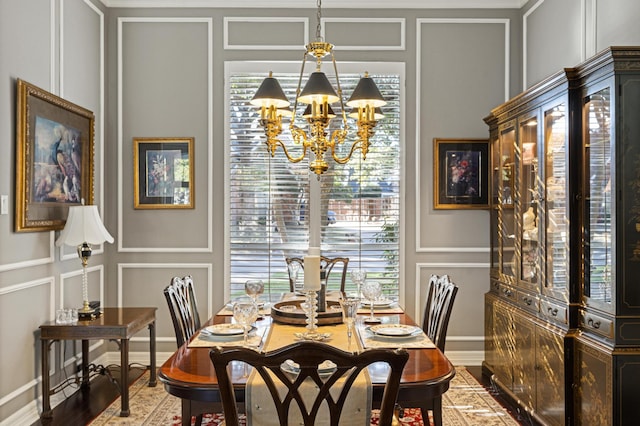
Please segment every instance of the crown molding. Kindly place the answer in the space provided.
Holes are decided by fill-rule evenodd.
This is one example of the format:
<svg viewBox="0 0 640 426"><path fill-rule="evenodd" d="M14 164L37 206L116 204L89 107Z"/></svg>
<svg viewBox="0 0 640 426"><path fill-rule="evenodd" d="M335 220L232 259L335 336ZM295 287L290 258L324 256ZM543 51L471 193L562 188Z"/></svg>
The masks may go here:
<svg viewBox="0 0 640 426"><path fill-rule="evenodd" d="M393 0L325 0L323 4L324 8L358 9L362 8L371 9L498 9L520 9L528 0ZM234 8L317 8L314 1L289 0L276 0L272 1L258 0L234 0L231 6L229 0L99 0L106 6L110 8Z"/></svg>

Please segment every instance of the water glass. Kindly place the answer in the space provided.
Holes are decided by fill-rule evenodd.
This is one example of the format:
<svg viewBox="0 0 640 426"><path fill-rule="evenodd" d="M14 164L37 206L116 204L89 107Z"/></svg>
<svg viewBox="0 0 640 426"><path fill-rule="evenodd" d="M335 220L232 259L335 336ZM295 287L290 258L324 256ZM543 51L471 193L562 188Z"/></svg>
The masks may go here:
<svg viewBox="0 0 640 426"><path fill-rule="evenodd" d="M299 289L297 284L298 276L300 268L300 263L296 262L297 261L292 261L292 262L288 264L288 270L293 286L293 292L302 290L300 289Z"/></svg>
<svg viewBox="0 0 640 426"><path fill-rule="evenodd" d="M368 280L363 283L362 288L363 296L369 301L370 307L370 317L365 320L365 322L380 322L379 318L374 317L374 307L375 301L379 298L382 293L382 286L380 282L376 281L370 281Z"/></svg>
<svg viewBox="0 0 640 426"><path fill-rule="evenodd" d="M76 324L78 321L78 310L74 308L68 308L64 309L57 309L56 314L55 322L58 324Z"/></svg>
<svg viewBox="0 0 640 426"><path fill-rule="evenodd" d="M262 280L247 280L245 284L245 292L253 299L254 303L258 304L258 296L264 292L264 284Z"/></svg>
<svg viewBox="0 0 640 426"><path fill-rule="evenodd" d="M357 316L357 313L360 302L359 298L355 297L348 297L340 300L340 304L342 309L343 322L347 325L347 334L349 338L352 336L352 332L354 327Z"/></svg>
<svg viewBox="0 0 640 426"><path fill-rule="evenodd" d="M244 346L248 346L248 332L251 324L257 320L258 316L258 307L256 303L252 301L246 302L238 302L234 304L233 309L233 316L235 321L243 327L243 342Z"/></svg>
<svg viewBox="0 0 640 426"><path fill-rule="evenodd" d="M367 271L364 269L355 269L350 272L350 276L352 281L356 286L357 290L357 296L360 297L361 295L361 287L364 282L366 279L367 275Z"/></svg>

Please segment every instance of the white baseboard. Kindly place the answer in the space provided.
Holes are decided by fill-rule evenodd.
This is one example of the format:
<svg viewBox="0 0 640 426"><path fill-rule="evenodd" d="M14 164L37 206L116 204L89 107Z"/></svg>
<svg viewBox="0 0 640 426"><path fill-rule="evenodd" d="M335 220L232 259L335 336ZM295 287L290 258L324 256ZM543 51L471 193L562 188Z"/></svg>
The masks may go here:
<svg viewBox="0 0 640 426"><path fill-rule="evenodd" d="M484 359L484 351L449 351L445 350L445 354L454 366L481 366Z"/></svg>

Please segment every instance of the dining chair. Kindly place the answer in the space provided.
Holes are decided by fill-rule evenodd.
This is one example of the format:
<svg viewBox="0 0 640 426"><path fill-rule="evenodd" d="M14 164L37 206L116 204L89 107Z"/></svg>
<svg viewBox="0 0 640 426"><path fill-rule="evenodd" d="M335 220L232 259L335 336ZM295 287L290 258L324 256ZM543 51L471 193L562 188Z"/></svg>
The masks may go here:
<svg viewBox="0 0 640 426"><path fill-rule="evenodd" d="M173 277L170 284L163 291L167 302L172 320L175 333L177 347L180 348L195 332L201 328L201 324L197 308L197 304L192 276L186 276L182 278L178 277ZM202 423L203 414L195 416L195 426L200 426Z"/></svg>
<svg viewBox="0 0 640 426"><path fill-rule="evenodd" d="M458 289L456 285L452 283L448 275L437 276L436 274L430 276L427 300L425 307L423 323L422 328L425 333L440 350L444 353L448 325L453 305ZM442 398L439 396L428 401L425 405L429 407L433 414L434 424L438 425L442 423ZM423 412L423 418L428 419L427 413Z"/></svg>
<svg viewBox="0 0 640 426"><path fill-rule="evenodd" d="M332 284L339 282L339 289L341 293L345 293L345 288L348 264L350 259L346 257L338 257L332 258L321 256L320 263L320 267L326 271L327 283L327 290L330 290ZM304 269L304 259L296 257L286 257L286 263L288 267L293 262L299 263L301 269ZM290 274L289 268L287 268L289 275L290 291L292 292L295 290L293 280ZM335 268L336 273L334 273L332 279L332 272ZM337 276L338 272L342 275Z"/></svg>
<svg viewBox="0 0 640 426"><path fill-rule="evenodd" d="M269 352L258 352L250 348L237 347L213 348L210 354L218 382L226 424L228 426L238 426L238 409L234 395L234 390L227 366L232 361L242 361L252 366L265 382L275 405L280 425L288 426L289 422L289 409L293 402L299 408L306 426L314 424L320 406L326 403L329 413L329 421L332 426L338 426L346 397L352 389L352 385L359 373L371 364L379 362L387 363L390 367L388 379L385 384L380 409L380 425L392 425L393 412L399 389L402 372L410 354L404 349L373 349L354 354L320 342L300 341ZM309 379L313 380L318 388L317 394L306 403L300 391L300 385ZM320 377L318 367L328 359L336 365L335 371L326 376ZM282 366L288 359L300 365L297 376L293 376L283 370ZM344 384L333 385L344 376ZM244 407L248 410L252 407Z"/></svg>
<svg viewBox="0 0 640 426"><path fill-rule="evenodd" d="M177 277L173 277L170 284L164 290L164 294L167 301L173 324L178 348L182 346L197 330L201 328L201 324L198 312L193 280L191 276L186 276L183 278Z"/></svg>

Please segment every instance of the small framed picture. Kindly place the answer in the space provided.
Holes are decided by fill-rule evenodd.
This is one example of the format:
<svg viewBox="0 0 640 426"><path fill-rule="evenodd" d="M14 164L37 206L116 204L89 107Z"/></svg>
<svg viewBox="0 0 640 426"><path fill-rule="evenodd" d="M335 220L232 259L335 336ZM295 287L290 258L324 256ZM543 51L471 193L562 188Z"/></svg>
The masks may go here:
<svg viewBox="0 0 640 426"><path fill-rule="evenodd" d="M134 138L133 142L134 156L134 209L194 209L194 198L194 137L179 137L177 138Z"/></svg>
<svg viewBox="0 0 640 426"><path fill-rule="evenodd" d="M488 181L489 163L489 145L487 139L443 139L435 138L434 143L434 209L489 209L489 185Z"/></svg>
<svg viewBox="0 0 640 426"><path fill-rule="evenodd" d="M62 230L65 225L69 207L84 204L93 205L94 113L22 80L17 79L16 147L16 209L15 232L24 232Z"/></svg>

